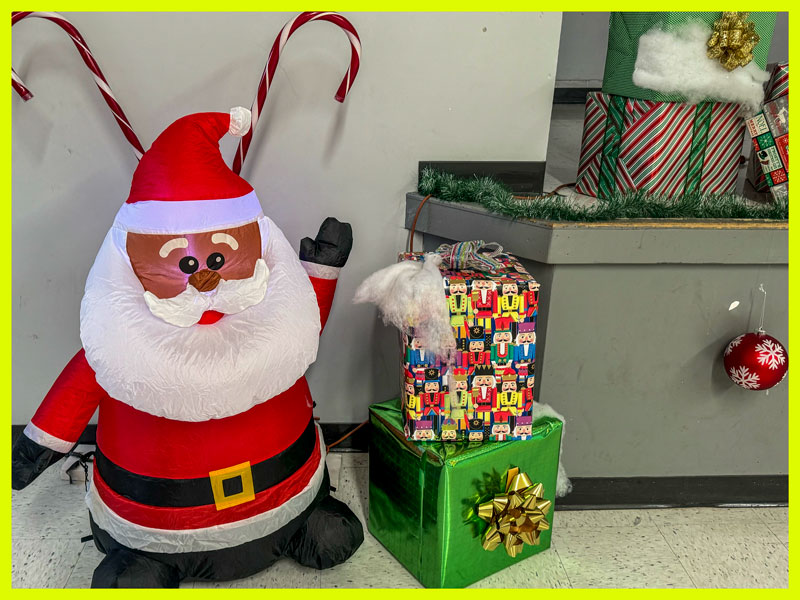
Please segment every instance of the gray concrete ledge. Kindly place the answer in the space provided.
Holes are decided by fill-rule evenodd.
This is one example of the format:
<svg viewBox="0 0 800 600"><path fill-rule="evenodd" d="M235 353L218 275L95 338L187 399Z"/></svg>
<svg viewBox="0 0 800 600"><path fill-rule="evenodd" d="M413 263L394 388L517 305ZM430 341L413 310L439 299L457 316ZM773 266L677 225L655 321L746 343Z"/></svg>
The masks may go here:
<svg viewBox="0 0 800 600"><path fill-rule="evenodd" d="M788 223L784 221L728 220L636 220L588 223L518 220L490 213L479 205L449 203L431 197L421 210L415 231L455 240L481 239L500 243L505 249L521 257L549 264L788 264ZM414 192L406 195L406 228L410 229L415 215L423 196Z"/></svg>

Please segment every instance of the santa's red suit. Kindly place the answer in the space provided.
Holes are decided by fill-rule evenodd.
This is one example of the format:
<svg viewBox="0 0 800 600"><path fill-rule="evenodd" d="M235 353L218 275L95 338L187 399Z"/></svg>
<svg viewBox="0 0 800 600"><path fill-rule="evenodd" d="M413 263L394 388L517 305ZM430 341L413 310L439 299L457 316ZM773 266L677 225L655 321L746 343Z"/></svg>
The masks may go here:
<svg viewBox="0 0 800 600"><path fill-rule="evenodd" d="M82 348L65 367L25 430L25 435L47 448L66 454L74 446L94 412L99 406L96 467L88 500L95 522L105 524L128 545L145 549L175 551L206 550L240 543L269 532L254 522L238 528L237 522L271 511L268 530L287 520L276 516L281 513L296 514L309 505L320 487L324 465L324 445L312 424L312 399L305 377L301 377L288 390L244 412L225 418L196 422L182 421L151 415L110 397L99 384ZM252 467L275 458L302 443L304 451L281 470L288 473L286 478L265 489L255 491L253 498L222 510L217 509L208 473L247 463ZM209 484L204 499L212 501L177 507L140 502L129 497L148 493L141 483L148 478L167 480L192 480ZM311 276L323 323L329 314L337 280ZM174 532L174 542L148 543L148 527ZM224 525L214 539L198 539L194 530ZM116 490L102 477L106 471L128 489L127 495Z"/></svg>
<svg viewBox="0 0 800 600"><path fill-rule="evenodd" d="M68 362L12 451L14 488L21 489L74 445L98 407L96 467L86 499L98 548L109 554L95 573L95 585L172 585L187 577L225 579L250 575L285 555L321 569L349 558L363 539L360 523L345 505L329 497L324 442L312 416L313 403L304 372L316 357L318 338L330 312L339 271L350 251L350 226L328 218L315 240L304 238L299 259L275 224L264 215L253 188L224 165L217 141L250 114L240 108L234 118L221 113L192 114L171 124L144 155L134 175L130 196L119 212L90 273L81 310L82 349ZM181 294L162 292L174 284L175 277ZM129 569L128 564L145 561L147 569ZM137 580L143 570L156 574Z"/></svg>

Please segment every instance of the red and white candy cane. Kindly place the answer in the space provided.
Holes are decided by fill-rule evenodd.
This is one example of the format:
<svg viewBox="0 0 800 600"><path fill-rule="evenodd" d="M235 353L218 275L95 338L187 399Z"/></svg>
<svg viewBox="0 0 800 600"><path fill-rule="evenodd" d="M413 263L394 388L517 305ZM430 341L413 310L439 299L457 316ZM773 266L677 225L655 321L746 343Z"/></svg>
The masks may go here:
<svg viewBox="0 0 800 600"><path fill-rule="evenodd" d="M127 117L115 97L107 81L84 39L71 22L58 13L52 12L12 12L12 26L24 19L30 17L42 18L53 22L60 26L70 37L87 66L92 73L96 84L126 138L133 147L137 159L141 158L144 150ZM11 83L14 90L26 101L32 98L33 94L25 85L12 67Z"/></svg>
<svg viewBox="0 0 800 600"><path fill-rule="evenodd" d="M358 34L352 24L342 15L332 12L304 12L287 23L283 28L273 43L265 68L260 81L256 97L251 107L251 128L241 139L233 163L232 169L236 174L240 173L242 165L247 154L257 122L275 73L282 50L291 35L305 23L321 20L330 22L340 27L348 37L351 47L351 55L350 64L334 98L339 102L343 102L351 87L357 75L360 63L361 45Z"/></svg>

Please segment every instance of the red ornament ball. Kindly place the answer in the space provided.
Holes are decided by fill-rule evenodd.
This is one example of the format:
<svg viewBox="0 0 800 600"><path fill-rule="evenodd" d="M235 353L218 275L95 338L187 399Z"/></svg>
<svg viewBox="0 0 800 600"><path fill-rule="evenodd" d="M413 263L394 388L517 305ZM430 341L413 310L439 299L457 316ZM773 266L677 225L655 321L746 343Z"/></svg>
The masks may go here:
<svg viewBox="0 0 800 600"><path fill-rule="evenodd" d="M778 384L785 376L788 370L788 354L784 346L775 338L761 331L743 334L733 339L727 346L724 352L724 364L726 373L731 380L739 386L748 390L766 390Z"/></svg>

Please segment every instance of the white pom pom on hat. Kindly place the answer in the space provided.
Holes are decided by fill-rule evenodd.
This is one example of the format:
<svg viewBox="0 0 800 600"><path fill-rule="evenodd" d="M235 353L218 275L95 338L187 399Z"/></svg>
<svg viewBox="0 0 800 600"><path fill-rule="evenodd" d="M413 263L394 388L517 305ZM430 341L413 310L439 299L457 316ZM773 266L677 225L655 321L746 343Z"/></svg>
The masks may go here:
<svg viewBox="0 0 800 600"><path fill-rule="evenodd" d="M230 123L228 132L232 135L239 137L246 135L250 129L251 125L251 111L241 106L230 108Z"/></svg>

